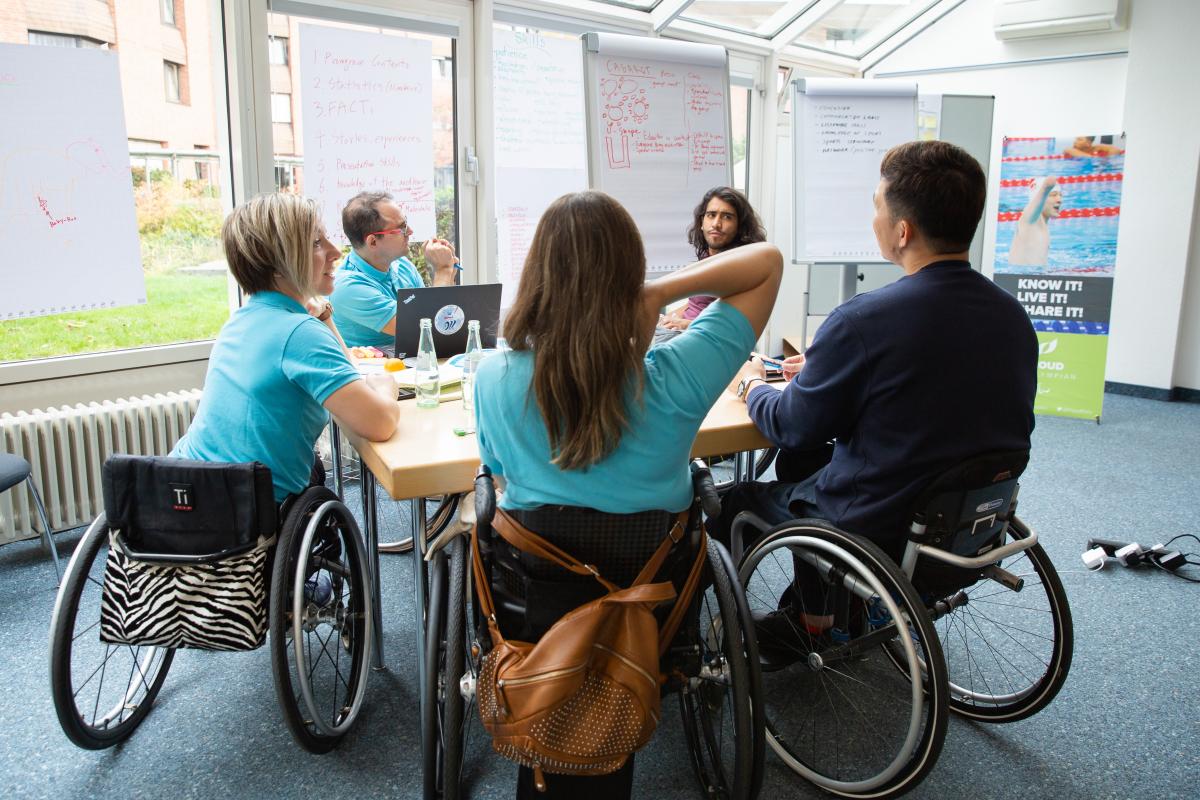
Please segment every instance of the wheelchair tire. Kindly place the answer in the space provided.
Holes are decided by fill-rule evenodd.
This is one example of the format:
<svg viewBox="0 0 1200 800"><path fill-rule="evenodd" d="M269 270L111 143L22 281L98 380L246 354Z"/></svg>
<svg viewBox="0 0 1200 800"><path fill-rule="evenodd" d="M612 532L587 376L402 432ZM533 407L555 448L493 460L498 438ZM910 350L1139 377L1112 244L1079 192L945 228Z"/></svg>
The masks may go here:
<svg viewBox="0 0 1200 800"><path fill-rule="evenodd" d="M1013 722L1032 716L1051 702L1066 681L1073 655L1073 623L1066 594L1056 570L1039 543L1002 563L1004 569L1025 580L1021 591L1013 591L989 579L962 590L962 603L934 621L946 660L950 684L949 708L953 713L982 722L1001 723ZM1015 518L1009 530L1017 539L1028 537L1028 529Z"/></svg>
<svg viewBox="0 0 1200 800"><path fill-rule="evenodd" d="M459 685L464 669L466 642L466 557L463 537L457 536L432 557L430 565L430 601L424 651L426 683L422 706L423 797L432 800L439 798L454 800L464 796L461 785L461 772L464 744L464 701Z"/></svg>
<svg viewBox="0 0 1200 800"><path fill-rule="evenodd" d="M104 644L98 635L103 577L108 551L109 529L102 513L91 525L75 549L58 592L51 623L50 674L53 701L60 724L68 738L79 747L94 750L110 747L128 738L150 711L168 673L174 654L171 648Z"/></svg>
<svg viewBox="0 0 1200 800"><path fill-rule="evenodd" d="M827 793L850 798L891 798L913 789L937 762L948 725L948 684L940 645L922 601L900 570L875 544L816 519L786 521L770 530L742 559L740 577L753 613L763 619L755 628L763 659L763 714L768 743L788 767ZM820 615L833 611L834 627L816 634L801 630L799 613L805 594L821 594L821 608L809 613ZM795 558L814 566L822 581L798 591L794 588ZM900 670L887 643L894 643Z"/></svg>
<svg viewBox="0 0 1200 800"><path fill-rule="evenodd" d="M718 541L709 538L707 558L711 584L698 599L699 619L700 675L688 677L679 693L681 716L694 771L704 796L716 800L738 800L756 797L761 786L765 747L761 721L754 716L762 701L761 678L749 613L728 553ZM724 624L730 618L737 621L736 627Z"/></svg>
<svg viewBox="0 0 1200 800"><path fill-rule="evenodd" d="M270 602L271 657L276 693L287 726L298 744L311 753L326 753L338 744L355 720L362 705L369 668L371 640L371 586L361 534L349 510L326 487L310 487L297 498L285 519L275 549Z"/></svg>

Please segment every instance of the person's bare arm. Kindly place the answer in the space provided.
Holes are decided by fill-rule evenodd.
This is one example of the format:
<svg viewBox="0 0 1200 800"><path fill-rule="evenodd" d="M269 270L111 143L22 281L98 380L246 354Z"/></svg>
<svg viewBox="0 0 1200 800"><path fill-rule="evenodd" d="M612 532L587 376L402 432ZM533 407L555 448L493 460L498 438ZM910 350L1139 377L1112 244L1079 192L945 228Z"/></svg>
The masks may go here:
<svg viewBox="0 0 1200 800"><path fill-rule="evenodd" d="M647 310L657 320L658 308L685 297L702 294L713 295L732 305L744 314L751 325L756 338L761 335L774 305L779 287L783 266L781 253L775 246L768 243L755 243L723 252L645 285L643 295Z"/></svg>
<svg viewBox="0 0 1200 800"><path fill-rule="evenodd" d="M456 284L456 270L457 257L451 244L447 240L439 239L432 239L427 242L424 250L426 261L430 268L432 279L432 286L452 286Z"/></svg>
<svg viewBox="0 0 1200 800"><path fill-rule="evenodd" d="M326 409L338 419L340 425L346 427L355 434L371 441L385 441L394 433L399 417L399 406L396 400L396 389L393 379L388 374L386 385L383 381L369 382L365 380L356 380L342 387L329 396L323 404Z"/></svg>
<svg viewBox="0 0 1200 800"><path fill-rule="evenodd" d="M1035 222L1041 215L1049 194L1057 185L1056 177L1050 176L1043 179L1037 191L1032 193L1029 201L1020 216L1019 222L1029 224Z"/></svg>
<svg viewBox="0 0 1200 800"><path fill-rule="evenodd" d="M332 305L327 299L319 297L309 298L305 304L307 312L331 330L343 351L353 364L357 364L357 360L350 351L335 324L332 317Z"/></svg>

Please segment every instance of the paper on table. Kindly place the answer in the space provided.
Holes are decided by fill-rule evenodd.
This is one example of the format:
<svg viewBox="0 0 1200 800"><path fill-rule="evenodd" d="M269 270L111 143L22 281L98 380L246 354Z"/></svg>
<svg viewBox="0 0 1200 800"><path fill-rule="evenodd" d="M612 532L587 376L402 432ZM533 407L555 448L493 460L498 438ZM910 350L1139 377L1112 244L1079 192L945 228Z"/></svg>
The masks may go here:
<svg viewBox="0 0 1200 800"><path fill-rule="evenodd" d="M448 364L442 364L439 368L440 383L443 388L450 385L460 383L462 378L462 369ZM412 368L393 373L399 386L407 388L415 388L417 370Z"/></svg>

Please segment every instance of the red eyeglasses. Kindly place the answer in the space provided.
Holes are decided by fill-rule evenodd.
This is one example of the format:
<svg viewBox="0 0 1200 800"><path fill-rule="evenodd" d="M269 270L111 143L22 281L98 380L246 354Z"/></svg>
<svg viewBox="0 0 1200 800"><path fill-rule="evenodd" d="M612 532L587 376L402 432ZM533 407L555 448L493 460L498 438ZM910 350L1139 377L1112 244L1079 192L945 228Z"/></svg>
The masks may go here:
<svg viewBox="0 0 1200 800"><path fill-rule="evenodd" d="M392 234L410 234L414 231L406 221L400 227L372 232L367 234L369 237L371 235L380 236Z"/></svg>

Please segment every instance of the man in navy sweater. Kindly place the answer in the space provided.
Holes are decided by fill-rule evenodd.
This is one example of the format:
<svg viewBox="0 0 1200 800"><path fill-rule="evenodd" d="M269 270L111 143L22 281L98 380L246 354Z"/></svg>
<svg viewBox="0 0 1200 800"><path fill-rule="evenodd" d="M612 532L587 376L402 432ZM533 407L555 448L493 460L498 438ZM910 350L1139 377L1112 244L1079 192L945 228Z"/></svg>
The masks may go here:
<svg viewBox="0 0 1200 800"><path fill-rule="evenodd" d="M1038 344L1026 312L1013 297L969 266L967 251L984 207L987 181L977 161L962 149L945 142L922 141L896 146L885 155L874 199L874 231L883 257L903 268L904 276L887 286L852 298L834 310L819 329L807 353L787 360L782 391L765 382L761 362L749 362L731 386L746 400L753 423L785 454L817 450L833 442L830 463L802 481L740 484L725 498L721 517L711 527L713 534L726 541L733 516L749 509L773 524L797 517L818 517L872 540L898 559L912 502L929 480L958 462L987 451L1028 449L1033 428Z"/></svg>

